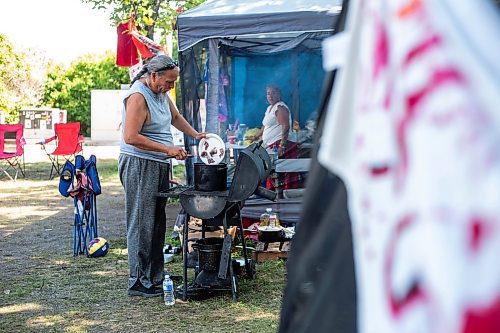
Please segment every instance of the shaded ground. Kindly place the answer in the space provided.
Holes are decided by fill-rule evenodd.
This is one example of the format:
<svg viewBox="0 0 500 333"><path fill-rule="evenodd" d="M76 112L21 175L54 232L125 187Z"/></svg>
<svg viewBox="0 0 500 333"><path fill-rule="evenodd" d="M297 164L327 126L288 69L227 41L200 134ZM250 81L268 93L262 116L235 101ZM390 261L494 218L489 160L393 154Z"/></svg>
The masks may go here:
<svg viewBox="0 0 500 333"><path fill-rule="evenodd" d="M284 278L284 263L273 262L257 266L257 280L239 280L240 303L232 304L229 295L198 302L180 304L167 309L160 298L146 299L126 296L126 282L128 273L125 234L123 190L114 172L116 161L97 163L106 169L100 170L103 192L98 198L99 234L110 241L111 252L104 258L92 259L82 256L72 257L72 236L73 208L72 199L61 197L57 191L57 181L32 180L13 182L0 179L0 332L122 332L237 332L276 332ZM48 165L32 165L29 174L30 179L43 178ZM179 209L178 204L169 204L167 208L168 225L172 225ZM176 257L174 263L168 264L165 268L176 274L181 273L181 257Z"/></svg>

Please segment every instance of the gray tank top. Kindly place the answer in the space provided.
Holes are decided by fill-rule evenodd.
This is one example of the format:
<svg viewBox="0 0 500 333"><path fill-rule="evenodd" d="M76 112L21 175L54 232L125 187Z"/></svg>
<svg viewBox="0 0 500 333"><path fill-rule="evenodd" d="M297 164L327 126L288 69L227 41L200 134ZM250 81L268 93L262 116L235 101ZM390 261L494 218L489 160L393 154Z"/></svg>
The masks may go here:
<svg viewBox="0 0 500 333"><path fill-rule="evenodd" d="M123 137L123 130L125 125L126 105L126 101L131 94L138 93L144 96L149 112L149 119L144 124L139 133L153 141L169 146L173 146L173 138L171 132L171 114L167 98L164 94L156 94L145 85L138 80L131 87L127 93L123 96L122 123L122 131L120 146L120 153L165 163L169 162L169 158L164 153L146 150L141 149L125 143Z"/></svg>

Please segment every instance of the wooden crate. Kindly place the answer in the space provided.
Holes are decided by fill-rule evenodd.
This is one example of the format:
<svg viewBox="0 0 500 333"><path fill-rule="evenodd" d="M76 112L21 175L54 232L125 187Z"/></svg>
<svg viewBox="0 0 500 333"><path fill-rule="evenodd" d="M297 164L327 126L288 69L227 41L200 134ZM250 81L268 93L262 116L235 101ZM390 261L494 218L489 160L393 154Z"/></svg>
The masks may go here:
<svg viewBox="0 0 500 333"><path fill-rule="evenodd" d="M264 252L256 251L252 253L252 258L255 262L260 263L270 260L287 259L288 253L289 252L284 252L280 251L270 252L266 251Z"/></svg>
<svg viewBox="0 0 500 333"><path fill-rule="evenodd" d="M256 262L260 263L269 260L287 259L288 255L288 250L290 246L289 241L282 243L278 242L272 243L265 244L267 243L258 242L255 247L255 251L252 254L252 259Z"/></svg>

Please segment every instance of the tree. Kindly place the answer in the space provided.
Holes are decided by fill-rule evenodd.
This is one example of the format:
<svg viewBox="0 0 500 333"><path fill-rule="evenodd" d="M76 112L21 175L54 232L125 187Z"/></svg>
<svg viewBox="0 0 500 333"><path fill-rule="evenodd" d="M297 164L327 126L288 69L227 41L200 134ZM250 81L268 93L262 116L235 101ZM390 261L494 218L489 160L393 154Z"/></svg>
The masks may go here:
<svg viewBox="0 0 500 333"><path fill-rule="evenodd" d="M115 65L115 56L110 50L100 57L93 57L91 56L83 57L72 63L70 69L65 69L59 65L54 66L48 70L43 101L48 106L67 110L68 114L68 122L72 122L77 121L81 123L81 128L84 135L89 136L90 132L91 100L91 90L98 89L120 89L120 85L124 82L130 82L128 71L125 67L120 67Z"/></svg>
<svg viewBox="0 0 500 333"><path fill-rule="evenodd" d="M173 24L179 11L192 8L206 1L204 0L114 0L80 0L84 3L92 4L94 9L102 10L103 9L111 9L110 20L112 24L116 26L121 22L128 20L131 14L135 14L135 20L139 27L143 28L146 32L146 36L154 41L154 33L159 32L163 39L157 42L163 43L164 36L173 30Z"/></svg>
<svg viewBox="0 0 500 333"><path fill-rule="evenodd" d="M44 89L43 84L45 74L43 70L47 63L47 59L41 54L32 50L20 52L14 51L13 46L4 35L0 34L0 110L6 111L7 115L7 122L11 122L16 121L20 109L25 106L39 106Z"/></svg>

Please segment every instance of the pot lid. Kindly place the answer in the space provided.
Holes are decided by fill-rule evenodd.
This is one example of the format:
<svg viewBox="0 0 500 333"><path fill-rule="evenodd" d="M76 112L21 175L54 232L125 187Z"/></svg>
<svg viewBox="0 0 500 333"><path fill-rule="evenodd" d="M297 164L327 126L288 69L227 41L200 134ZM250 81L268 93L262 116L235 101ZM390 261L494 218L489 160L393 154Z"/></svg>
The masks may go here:
<svg viewBox="0 0 500 333"><path fill-rule="evenodd" d="M198 149L198 153L201 160L204 164L209 165L216 165L223 161L225 154L225 144L223 140L217 134L209 133L206 137L201 139L199 143Z"/></svg>

